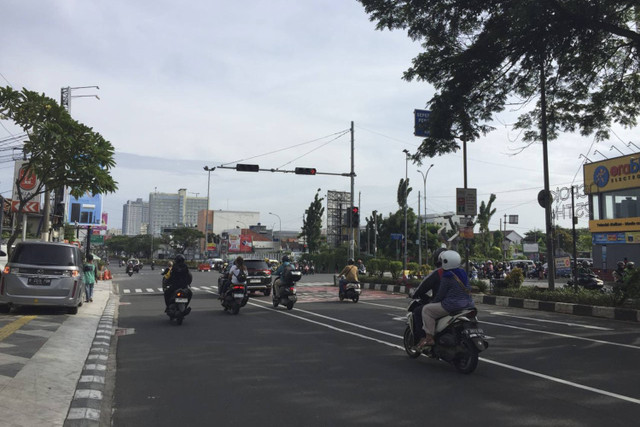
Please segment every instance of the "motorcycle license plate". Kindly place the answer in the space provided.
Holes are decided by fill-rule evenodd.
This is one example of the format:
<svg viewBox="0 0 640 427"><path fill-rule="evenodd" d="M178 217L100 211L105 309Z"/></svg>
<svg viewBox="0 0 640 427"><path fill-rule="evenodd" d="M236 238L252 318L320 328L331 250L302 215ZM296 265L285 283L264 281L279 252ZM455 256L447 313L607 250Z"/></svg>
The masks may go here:
<svg viewBox="0 0 640 427"><path fill-rule="evenodd" d="M235 298L243 298L244 296L244 294L240 293L234 293L233 296Z"/></svg>
<svg viewBox="0 0 640 427"><path fill-rule="evenodd" d="M176 298L175 301L175 303L186 303L188 302L188 298Z"/></svg>
<svg viewBox="0 0 640 427"><path fill-rule="evenodd" d="M470 338L480 337L484 337L484 333L482 329L466 329L465 332L466 335Z"/></svg>

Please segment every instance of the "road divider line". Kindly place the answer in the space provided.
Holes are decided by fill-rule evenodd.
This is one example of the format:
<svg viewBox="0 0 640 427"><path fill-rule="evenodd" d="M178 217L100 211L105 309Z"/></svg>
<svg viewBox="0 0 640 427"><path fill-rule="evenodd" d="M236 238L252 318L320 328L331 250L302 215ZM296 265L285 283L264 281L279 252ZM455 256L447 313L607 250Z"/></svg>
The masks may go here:
<svg viewBox="0 0 640 427"><path fill-rule="evenodd" d="M613 331L613 328L608 328L595 326L576 323L565 322L543 319L538 319L530 317L518 316L512 315L505 312L490 311L489 314L505 317L509 317L524 320L534 321L536 322L557 324L575 327L580 327L588 329L600 330L607 331Z"/></svg>
<svg viewBox="0 0 640 427"><path fill-rule="evenodd" d="M635 398L584 385L570 381L525 369L481 357L478 359L483 362L543 379L579 389L625 401L631 403L640 405L640 399ZM250 301L249 304L265 310L285 315L333 330L339 332L382 344L386 346L398 349L405 351L404 347L378 339L347 330L338 327L300 316L288 311L269 309L269 306L255 303ZM317 315L338 322L347 323L354 326L403 339L403 337L391 334L386 332L364 327L326 316ZM316 314L303 310L296 309L296 311L304 312L310 314Z"/></svg>
<svg viewBox="0 0 640 427"><path fill-rule="evenodd" d="M581 337L572 335L540 330L533 329L510 325L503 324L484 321L481 321L482 324L492 325L495 326L513 329L516 329L530 332L537 333L578 340L581 340L590 342L603 344L621 347L628 348L636 350L640 350L640 346L636 346L628 344L624 344L601 340L590 338Z"/></svg>

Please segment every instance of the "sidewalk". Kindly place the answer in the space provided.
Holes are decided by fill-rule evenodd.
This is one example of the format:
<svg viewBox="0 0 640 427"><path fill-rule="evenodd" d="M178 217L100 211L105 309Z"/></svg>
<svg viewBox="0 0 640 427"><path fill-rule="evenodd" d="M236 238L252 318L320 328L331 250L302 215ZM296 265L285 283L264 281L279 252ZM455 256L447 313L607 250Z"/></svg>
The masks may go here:
<svg viewBox="0 0 640 427"><path fill-rule="evenodd" d="M94 290L94 302L82 304L77 315L69 315L38 351L26 360L0 352L0 365L16 365L16 360L21 359L24 364L14 377L3 376L0 381L0 424L13 427L54 426L63 426L70 407L101 318L111 295L112 281L98 281ZM45 329L39 331L31 329L28 333L46 336L50 332ZM6 348L12 347L8 336L1 344ZM26 333L18 329L13 334ZM37 316L33 323L37 323Z"/></svg>

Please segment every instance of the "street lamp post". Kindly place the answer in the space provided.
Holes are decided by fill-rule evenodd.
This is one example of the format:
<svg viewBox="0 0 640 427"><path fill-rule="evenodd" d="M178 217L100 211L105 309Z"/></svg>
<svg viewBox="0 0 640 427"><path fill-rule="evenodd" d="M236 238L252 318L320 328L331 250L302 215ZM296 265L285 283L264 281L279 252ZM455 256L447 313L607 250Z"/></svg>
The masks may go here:
<svg viewBox="0 0 640 427"><path fill-rule="evenodd" d="M404 212L404 237L403 268L403 276L407 268L407 252L408 240L407 235L408 231L407 216L408 194L408 163L410 155L408 150L404 149L403 151L405 154L405 183Z"/></svg>
<svg viewBox="0 0 640 427"><path fill-rule="evenodd" d="M203 169L208 172L207 198L207 204L205 214L205 253L207 252L208 244L208 215L209 211L210 191L210 173L216 169L216 167L212 168L208 166L204 166Z"/></svg>
<svg viewBox="0 0 640 427"><path fill-rule="evenodd" d="M277 217L279 221L279 240L278 238L279 246L279 253L281 250L282 246L281 242L282 234L281 220L280 216L274 213L270 212L269 213L269 214Z"/></svg>
<svg viewBox="0 0 640 427"><path fill-rule="evenodd" d="M424 185L423 189L424 211L424 220L426 224L427 209L426 204L426 183L429 172L434 165L435 164L431 164L425 173L419 170L418 171L422 176ZM425 229L425 264L429 263L428 262L428 235ZM422 261L421 254L421 245L419 245L419 258L421 263L421 259ZM421 228L422 223L420 223L419 232ZM419 233L419 238L421 237Z"/></svg>

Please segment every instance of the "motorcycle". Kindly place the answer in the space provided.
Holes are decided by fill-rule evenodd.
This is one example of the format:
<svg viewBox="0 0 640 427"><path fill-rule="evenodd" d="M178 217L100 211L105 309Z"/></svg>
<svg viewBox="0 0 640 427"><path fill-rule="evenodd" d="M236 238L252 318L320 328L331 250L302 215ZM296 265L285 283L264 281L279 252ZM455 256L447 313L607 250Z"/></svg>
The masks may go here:
<svg viewBox="0 0 640 427"><path fill-rule="evenodd" d="M134 271L134 266L130 264L126 266L126 273L131 277L133 275Z"/></svg>
<svg viewBox="0 0 640 427"><path fill-rule="evenodd" d="M609 288L604 286L604 281L595 274L591 273L592 274L582 274L578 275L577 280L577 286L582 287L588 290L598 290L602 292L606 292ZM567 282L567 286L575 286L576 282L572 279Z"/></svg>
<svg viewBox="0 0 640 427"><path fill-rule="evenodd" d="M272 289L279 289L278 293L274 292L272 294L272 303L274 308L278 307L279 304L281 304L289 310L291 310L297 300L295 282L299 281L301 277L301 271L292 271L291 274L292 284L288 286L275 286L275 280ZM279 277L276 281L280 281Z"/></svg>
<svg viewBox="0 0 640 427"><path fill-rule="evenodd" d="M229 284L224 292L224 294L219 297L221 304L224 308L225 311L230 310L233 315L238 314L241 307L246 306L249 296L245 284L239 284Z"/></svg>
<svg viewBox="0 0 640 427"><path fill-rule="evenodd" d="M351 299L355 303L359 302L359 298L362 291L361 287L359 282L349 282L344 285L344 292L339 291L339 300L342 301L345 299Z"/></svg>
<svg viewBox="0 0 640 427"><path fill-rule="evenodd" d="M405 350L409 357L416 358L423 354L428 357L445 361L452 364L458 372L466 374L472 373L478 365L479 353L487 349L489 345L482 329L478 328L477 309L465 309L438 319L434 338L435 344L422 350L416 348L417 340L414 328L413 310L423 302L413 299L409 306L403 340Z"/></svg>
<svg viewBox="0 0 640 427"><path fill-rule="evenodd" d="M191 290L187 287L181 288L174 291L171 297L169 305L166 312L172 322L174 319L179 326L183 323L183 319L191 312L191 307L188 306L191 294Z"/></svg>

